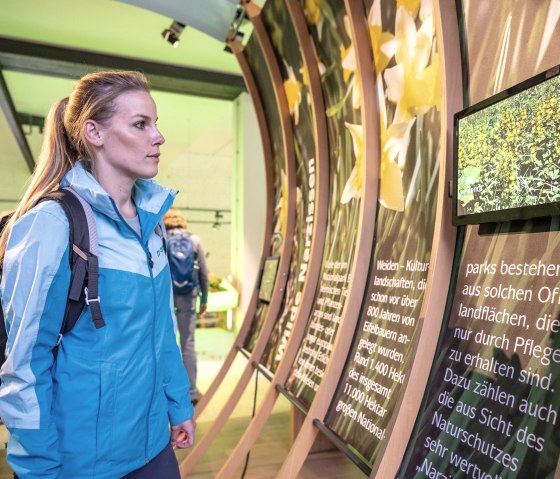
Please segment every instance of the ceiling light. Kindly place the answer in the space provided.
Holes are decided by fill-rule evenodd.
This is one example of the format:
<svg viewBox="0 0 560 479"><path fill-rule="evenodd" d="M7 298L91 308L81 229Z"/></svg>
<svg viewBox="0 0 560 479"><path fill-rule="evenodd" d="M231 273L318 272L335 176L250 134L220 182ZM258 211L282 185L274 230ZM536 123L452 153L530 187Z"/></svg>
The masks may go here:
<svg viewBox="0 0 560 479"><path fill-rule="evenodd" d="M179 44L179 38L182 32L186 25L176 21L174 21L169 28L165 29L162 33L163 38L168 42L175 48L177 48Z"/></svg>

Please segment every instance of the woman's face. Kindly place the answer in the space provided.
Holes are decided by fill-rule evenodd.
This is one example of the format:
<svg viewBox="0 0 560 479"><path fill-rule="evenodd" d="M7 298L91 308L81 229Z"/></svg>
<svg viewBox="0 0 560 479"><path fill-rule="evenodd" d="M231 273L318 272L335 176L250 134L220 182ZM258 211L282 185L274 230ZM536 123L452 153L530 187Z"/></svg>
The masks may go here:
<svg viewBox="0 0 560 479"><path fill-rule="evenodd" d="M99 125L99 132L100 140L96 147L95 169L103 172L104 177L110 176L114 179L125 178L134 181L139 178L145 179L154 177L157 173L160 153L159 147L166 141L156 126L157 118L157 109L154 101L148 92L139 90L126 92L115 99L116 110L111 119L104 125Z"/></svg>

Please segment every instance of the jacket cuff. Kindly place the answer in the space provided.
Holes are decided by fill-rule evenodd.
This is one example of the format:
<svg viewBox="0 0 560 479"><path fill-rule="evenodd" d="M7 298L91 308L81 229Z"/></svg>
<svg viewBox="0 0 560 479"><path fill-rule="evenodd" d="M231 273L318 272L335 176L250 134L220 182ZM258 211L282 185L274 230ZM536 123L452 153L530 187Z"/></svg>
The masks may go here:
<svg viewBox="0 0 560 479"><path fill-rule="evenodd" d="M168 410L170 424L173 426L180 424L185 421L192 418L194 415L194 408L191 401L186 407L178 408L173 407Z"/></svg>

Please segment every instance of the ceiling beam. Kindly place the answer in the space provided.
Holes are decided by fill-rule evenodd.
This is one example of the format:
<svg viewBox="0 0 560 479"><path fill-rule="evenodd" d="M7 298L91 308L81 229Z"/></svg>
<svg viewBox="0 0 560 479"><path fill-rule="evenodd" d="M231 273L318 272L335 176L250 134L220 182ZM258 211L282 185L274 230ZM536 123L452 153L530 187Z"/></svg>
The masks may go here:
<svg viewBox="0 0 560 479"><path fill-rule="evenodd" d="M18 120L18 115L6 84L1 67L0 69L0 107L4 113L6 120L22 154L28 167L30 172L33 172L35 164L32 152Z"/></svg>
<svg viewBox="0 0 560 479"><path fill-rule="evenodd" d="M0 69L65 78L78 79L86 73L103 70L141 70L148 77L154 90L225 100L233 100L246 90L243 78L239 75L199 69L173 64L163 63L78 49L22 40L0 35Z"/></svg>

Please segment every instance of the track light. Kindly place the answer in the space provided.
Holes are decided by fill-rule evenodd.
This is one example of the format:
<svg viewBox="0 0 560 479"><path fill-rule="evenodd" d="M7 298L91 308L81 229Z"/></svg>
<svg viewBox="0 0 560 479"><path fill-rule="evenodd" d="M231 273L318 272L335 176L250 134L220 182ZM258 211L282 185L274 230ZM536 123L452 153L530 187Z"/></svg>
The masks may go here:
<svg viewBox="0 0 560 479"><path fill-rule="evenodd" d="M244 35L240 28L246 20L246 12L245 7L239 6L236 12L236 15L232 23L231 27L232 29L228 40L242 42ZM228 53L233 53L229 45L225 44L224 51Z"/></svg>
<svg viewBox="0 0 560 479"><path fill-rule="evenodd" d="M174 20L170 27L166 29L162 32L162 37L168 42L175 48L177 48L179 44L179 38L182 32L186 25Z"/></svg>

